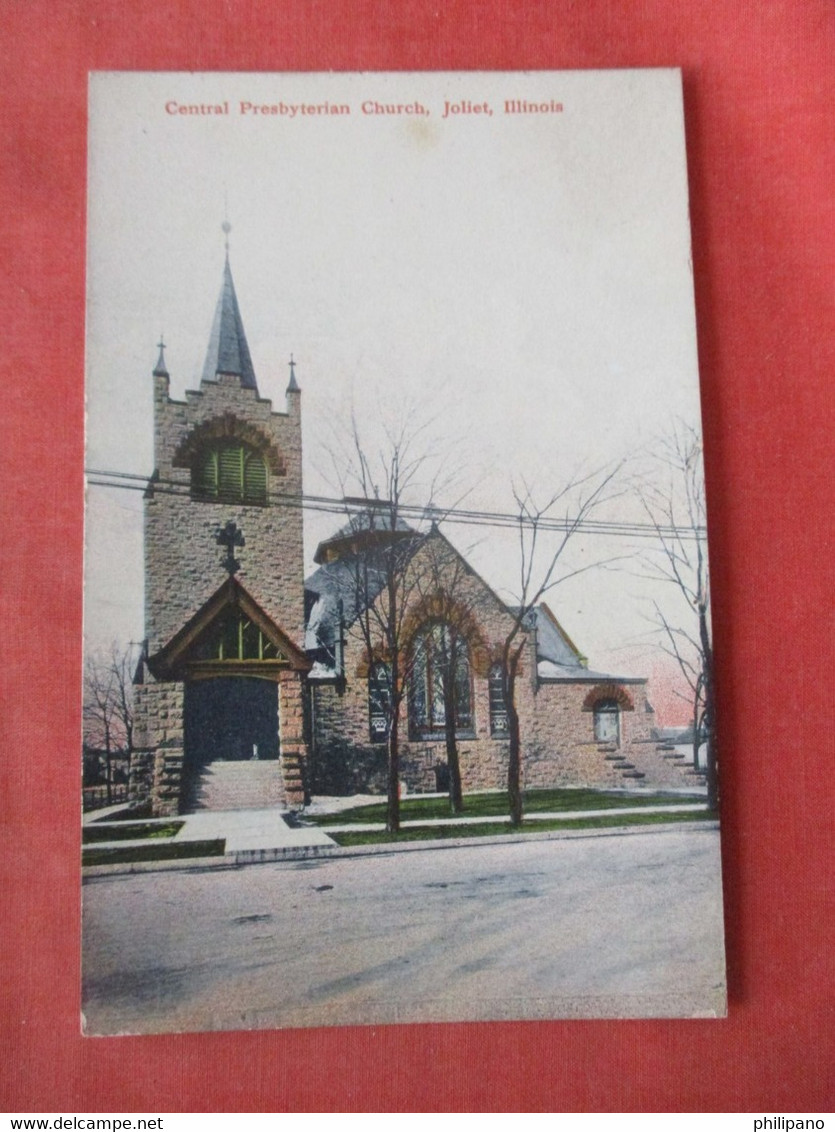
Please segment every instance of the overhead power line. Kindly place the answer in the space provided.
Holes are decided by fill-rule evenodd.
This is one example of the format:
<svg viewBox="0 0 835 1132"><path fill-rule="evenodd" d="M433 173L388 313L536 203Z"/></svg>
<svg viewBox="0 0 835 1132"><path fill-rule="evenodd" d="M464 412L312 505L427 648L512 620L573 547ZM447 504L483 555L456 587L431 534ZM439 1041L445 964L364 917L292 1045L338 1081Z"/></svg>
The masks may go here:
<svg viewBox="0 0 835 1132"><path fill-rule="evenodd" d="M522 515L506 512L474 510L457 507L448 508L402 504L397 505L398 516L416 521L431 521L502 528L536 527L540 530L562 532L575 530L588 534L615 537L698 540L707 537L704 526L682 526L644 522L584 519L579 520L566 517ZM267 499L273 505L341 515L362 514L372 508L382 510L391 505L381 500L350 497L339 498L307 494L268 492ZM191 498L192 494L188 484L177 480L125 472L87 468L88 485L106 487Z"/></svg>

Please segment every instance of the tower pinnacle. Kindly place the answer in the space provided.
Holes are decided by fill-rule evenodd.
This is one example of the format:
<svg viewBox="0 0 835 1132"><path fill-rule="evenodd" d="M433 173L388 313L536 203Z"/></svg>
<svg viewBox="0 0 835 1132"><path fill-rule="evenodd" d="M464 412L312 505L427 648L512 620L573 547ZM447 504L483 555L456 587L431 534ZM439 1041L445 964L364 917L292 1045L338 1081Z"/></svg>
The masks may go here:
<svg viewBox="0 0 835 1132"><path fill-rule="evenodd" d="M159 349L159 354L157 362L153 372L153 376L161 376L168 377L169 375L164 356L165 345L163 336L161 335L158 345Z"/></svg>
<svg viewBox="0 0 835 1132"><path fill-rule="evenodd" d="M291 352L289 365L290 373L290 377L286 392L301 392L295 376L295 366L296 364L292 353Z"/></svg>

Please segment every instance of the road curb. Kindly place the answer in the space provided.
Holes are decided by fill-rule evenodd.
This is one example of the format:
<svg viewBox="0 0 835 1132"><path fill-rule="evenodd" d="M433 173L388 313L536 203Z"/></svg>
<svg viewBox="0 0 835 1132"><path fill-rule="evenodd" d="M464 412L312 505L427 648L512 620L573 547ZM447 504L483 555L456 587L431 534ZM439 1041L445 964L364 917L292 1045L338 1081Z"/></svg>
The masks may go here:
<svg viewBox="0 0 835 1132"><path fill-rule="evenodd" d="M448 838L431 840L417 840L409 842L354 846L338 846L335 851L327 848L324 855L331 857L352 857L416 851L427 849L450 849L471 847L475 845L498 845L534 842L662 833L674 830L693 832L705 829L719 830L719 820L702 820L691 822L673 822L648 826L629 826L579 830L552 830L533 833L490 835L483 837Z"/></svg>

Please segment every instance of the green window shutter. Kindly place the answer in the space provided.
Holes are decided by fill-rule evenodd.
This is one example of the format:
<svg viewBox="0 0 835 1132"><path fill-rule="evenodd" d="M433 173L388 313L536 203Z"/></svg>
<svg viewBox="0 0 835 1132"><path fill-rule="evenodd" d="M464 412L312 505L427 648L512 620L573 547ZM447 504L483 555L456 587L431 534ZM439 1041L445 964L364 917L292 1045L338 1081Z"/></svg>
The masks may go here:
<svg viewBox="0 0 835 1132"><path fill-rule="evenodd" d="M216 497L218 489L218 469L217 452L211 449L201 451L193 468L192 487L194 494L203 497Z"/></svg>
<svg viewBox="0 0 835 1132"><path fill-rule="evenodd" d="M266 502L267 492L267 471L264 459L259 453L251 452L247 454L244 466L244 498L246 502L261 503Z"/></svg>
<svg viewBox="0 0 835 1132"><path fill-rule="evenodd" d="M224 498L236 500L243 497L243 448L239 445L226 445L219 450L219 494Z"/></svg>

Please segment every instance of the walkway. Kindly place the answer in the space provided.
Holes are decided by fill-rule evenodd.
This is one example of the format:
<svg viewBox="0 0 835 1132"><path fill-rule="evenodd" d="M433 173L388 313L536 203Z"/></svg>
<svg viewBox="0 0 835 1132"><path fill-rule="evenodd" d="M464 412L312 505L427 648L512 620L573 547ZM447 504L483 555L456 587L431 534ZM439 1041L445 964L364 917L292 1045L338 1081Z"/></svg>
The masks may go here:
<svg viewBox="0 0 835 1132"><path fill-rule="evenodd" d="M224 841L223 853L215 856L194 855L171 860L146 859L133 862L92 865L86 868L85 875L90 876L120 872L143 872L156 869L209 868L313 857L353 855L365 852L378 853L429 847L427 840L349 848L340 847L330 834L353 831L360 832L385 831L385 823L347 822L321 827L272 808L263 810L204 811L167 819L146 819L142 824L169 824L175 820L184 824L172 837L149 839L98 841L87 848L122 850L135 848L147 851L153 846L218 841ZM521 834L510 826L509 819L499 816L453 816L441 818L402 821L401 829L486 825L507 822L507 832L483 837L484 841L505 841L531 837L568 836L571 830L530 833L530 822L571 822L578 819L647 814L700 814L708 809L704 802L656 805L527 814L528 831ZM457 844L457 839L446 837L440 844L450 848ZM99 821L95 826L106 829L106 821Z"/></svg>

